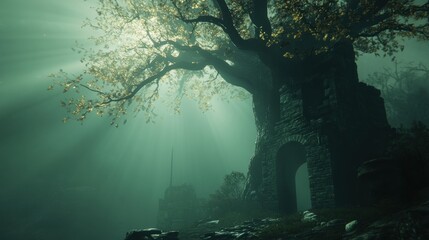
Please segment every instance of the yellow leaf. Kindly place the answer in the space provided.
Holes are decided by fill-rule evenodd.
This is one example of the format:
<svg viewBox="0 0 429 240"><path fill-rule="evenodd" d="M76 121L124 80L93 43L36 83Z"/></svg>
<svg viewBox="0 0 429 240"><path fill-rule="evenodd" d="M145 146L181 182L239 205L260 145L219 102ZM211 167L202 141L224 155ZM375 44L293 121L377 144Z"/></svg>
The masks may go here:
<svg viewBox="0 0 429 240"><path fill-rule="evenodd" d="M328 34L325 34L323 38L324 41L328 41L327 40L329 36Z"/></svg>

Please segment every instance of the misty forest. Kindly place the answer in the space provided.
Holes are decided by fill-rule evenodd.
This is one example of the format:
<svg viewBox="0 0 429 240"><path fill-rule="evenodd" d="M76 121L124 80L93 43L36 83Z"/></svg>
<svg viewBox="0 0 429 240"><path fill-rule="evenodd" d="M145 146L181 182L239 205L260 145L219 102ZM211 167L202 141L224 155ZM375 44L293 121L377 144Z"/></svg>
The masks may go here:
<svg viewBox="0 0 429 240"><path fill-rule="evenodd" d="M21 240L76 240L103 239L108 240L285 239L429 239L429 0L69 0L1 0L0 10L0 239Z"/></svg>

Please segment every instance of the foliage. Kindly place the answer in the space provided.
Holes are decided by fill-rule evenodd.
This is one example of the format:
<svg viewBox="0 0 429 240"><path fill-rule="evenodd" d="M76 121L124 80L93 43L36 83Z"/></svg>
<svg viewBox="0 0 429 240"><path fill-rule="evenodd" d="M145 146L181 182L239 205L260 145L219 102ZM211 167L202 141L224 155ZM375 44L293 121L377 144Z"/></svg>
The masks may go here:
<svg viewBox="0 0 429 240"><path fill-rule="evenodd" d="M370 84L380 89L385 102L388 119L392 125L398 127L401 125L410 126L413 121L420 121L429 126L429 69L425 66L421 64L417 65L410 64L409 66L400 68L399 64L395 63L395 69L385 69L384 72L378 72L371 75L369 77L366 81Z"/></svg>
<svg viewBox="0 0 429 240"><path fill-rule="evenodd" d="M275 212L266 210L255 204L249 204L249 202L242 201L240 209L232 211L226 211L219 215L215 216L219 221L219 227L230 227L235 226L241 224L246 221L254 219L262 219L270 217L276 216Z"/></svg>
<svg viewBox="0 0 429 240"><path fill-rule="evenodd" d="M244 206L244 201L241 197L242 193L244 189L245 181L245 174L238 172L234 171L229 174L225 175L223 183L220 187L215 193L210 196L208 203L208 207L209 211L213 217L219 217L226 213L235 212L239 212Z"/></svg>
<svg viewBox="0 0 429 240"><path fill-rule="evenodd" d="M77 91L62 103L76 120L83 121L90 112L111 116L115 125L130 107L136 112L143 111L149 120L154 116L153 107L159 96L171 96L174 110L178 111L182 96L194 97L203 109L210 108L210 99L216 94L243 96L243 91L255 94L277 91L286 77L278 75L285 69L293 69L292 63L308 56L327 53L339 43L350 42L361 52L390 55L403 48L396 37L415 37L425 40L429 39L428 9L429 3L422 4L412 0L265 0L154 0L150 1L132 0L98 0L97 17L87 21L85 25L95 30L94 46L88 47L77 46L76 51L83 53L82 63L86 66L81 74L73 75L62 71L52 76L65 92Z"/></svg>
<svg viewBox="0 0 429 240"><path fill-rule="evenodd" d="M388 206L379 206L375 207L365 207L343 208L317 209L312 210L317 216L318 222L305 222L301 221L302 216L301 213L297 213L286 216L282 218L282 221L271 225L262 231L260 235L261 239L278 239L290 235L298 234L310 230L322 222L328 222L335 219L340 219L347 223L354 220L358 220L361 228L368 226L373 222L381 218L397 211L399 209ZM339 236L337 232L332 232L326 231L326 236L322 239L339 239L343 233L343 229L341 229Z"/></svg>
<svg viewBox="0 0 429 240"><path fill-rule="evenodd" d="M396 62L394 70L388 69L381 73L374 73L368 80L369 83L379 88L385 101L389 122L393 125L397 127L396 135L392 138L390 145L387 150L387 154L398 163L402 173L404 187L403 192L403 200L406 202L412 201L416 198L416 194L422 189L429 186L429 130L427 126L429 123L429 69L425 66L421 64L417 65L411 65L405 68L399 68Z"/></svg>
<svg viewBox="0 0 429 240"><path fill-rule="evenodd" d="M400 165L404 179L405 189L404 195L407 201L414 200L415 196L421 189L429 187L429 128L421 122L413 122L410 128L399 128L395 137L392 141L390 148L388 150L388 154L398 161Z"/></svg>
<svg viewBox="0 0 429 240"><path fill-rule="evenodd" d="M245 185L245 174L234 171L229 174L225 175L223 183L215 193L210 195L206 205L206 211L209 216L206 217L220 220L219 225L223 227L232 226L239 224L250 219L260 219L277 215L278 213L262 207L259 202L243 199L242 195Z"/></svg>
<svg viewBox="0 0 429 240"><path fill-rule="evenodd" d="M289 215L283 218L280 222L272 224L263 230L260 234L260 239L276 239L284 237L287 235L301 233L307 230L309 230L318 224L315 222L305 222L301 221L301 217L302 217L300 213L294 213L296 214Z"/></svg>
<svg viewBox="0 0 429 240"><path fill-rule="evenodd" d="M212 197L218 199L240 199L242 193L244 189L245 180L245 176L243 173L234 171L229 174L225 175L223 184L221 186Z"/></svg>
<svg viewBox="0 0 429 240"><path fill-rule="evenodd" d="M364 207L343 208L325 209L315 209L313 212L318 216L319 220L323 222L327 222L334 219L341 219L347 223L354 220L358 220L361 226L365 226L370 224L374 221L392 213L396 212L399 210L398 206L388 205L376 205L378 206Z"/></svg>

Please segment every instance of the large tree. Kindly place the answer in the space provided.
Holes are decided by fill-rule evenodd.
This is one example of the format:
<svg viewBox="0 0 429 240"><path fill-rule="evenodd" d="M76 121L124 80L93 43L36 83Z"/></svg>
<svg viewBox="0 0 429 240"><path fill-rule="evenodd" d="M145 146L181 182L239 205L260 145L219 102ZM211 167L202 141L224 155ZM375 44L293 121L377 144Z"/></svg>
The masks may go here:
<svg viewBox="0 0 429 240"><path fill-rule="evenodd" d="M258 136L257 144L265 141L272 133L274 124L279 116L279 89L304 83L320 73L321 68L334 67L345 59L354 63L356 53L370 53L394 56L395 52L402 50L401 39L408 38L429 39L429 3L409 0L126 0L99 0L96 18L86 23L97 31L94 36L95 46L77 49L84 52L83 62L87 69L75 77L63 72L56 75L66 92L73 89L80 92L87 91L84 96L71 98L62 102L78 120L84 120L90 112L111 115L115 125L130 107L138 111L143 110L148 118L153 115L153 104L161 94L170 94L179 103L183 95L194 97L203 108L208 107L211 96L219 93L240 95L242 90L252 95ZM342 60L325 65L326 59L333 58L337 49L345 49Z"/></svg>
<svg viewBox="0 0 429 240"><path fill-rule="evenodd" d="M63 72L54 75L64 87L64 91L84 89L95 94L85 94L80 98L71 98L63 102L78 120L84 120L89 112L95 112L101 115L108 113L116 119L124 113L131 102L135 102L135 109L147 111L147 117L151 115L153 102L159 97L161 84L170 86L179 99L184 95L196 96L197 100L206 108L211 96L233 86L239 87L253 96L258 127L262 127L262 122L269 124L275 115L279 88L285 85L304 81L316 61L329 54L338 46L350 45L358 52L391 55L404 48L400 43L401 38L414 37L425 40L429 40L429 29L428 18L429 4L411 0L270 0L186 0L99 0L98 17L85 23L96 30L94 38L95 46L77 49L84 52L85 71L75 77Z"/></svg>

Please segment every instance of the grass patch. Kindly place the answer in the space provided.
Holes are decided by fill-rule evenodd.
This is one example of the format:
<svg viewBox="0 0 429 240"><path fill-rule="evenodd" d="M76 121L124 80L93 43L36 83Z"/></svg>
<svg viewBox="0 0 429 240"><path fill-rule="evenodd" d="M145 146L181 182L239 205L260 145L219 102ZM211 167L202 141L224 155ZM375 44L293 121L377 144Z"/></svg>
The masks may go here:
<svg viewBox="0 0 429 240"><path fill-rule="evenodd" d="M233 211L227 212L218 217L219 221L219 226L224 227L230 227L241 224L246 221L256 219L272 218L279 217L278 214L270 211L266 211L259 209L250 209L247 211Z"/></svg>
<svg viewBox="0 0 429 240"><path fill-rule="evenodd" d="M261 239L275 239L286 236L284 234L297 234L301 232L307 231L311 229L318 224L314 222L302 222L301 219L302 216L299 212L294 214L283 217L281 221L273 224L263 230L260 234Z"/></svg>
<svg viewBox="0 0 429 240"><path fill-rule="evenodd" d="M312 210L318 217L319 222L327 222L334 219L340 219L347 223L354 220L358 220L361 226L366 226L379 219L398 211L400 208L393 206L376 206L372 207L362 207L344 208L322 209L318 209Z"/></svg>
<svg viewBox="0 0 429 240"><path fill-rule="evenodd" d="M379 206L375 207L362 207L344 208L322 209L310 210L317 215L317 222L301 222L302 215L301 213L297 213L283 217L281 221L271 225L262 231L260 235L261 239L277 239L289 235L293 235L305 232L310 230L316 226L321 222L328 222L335 219L340 219L347 223L354 220L359 220L359 227L365 227L369 225L373 222L400 210L396 207L390 206ZM327 232L325 233L324 239L336 239L340 236L337 231L332 232ZM330 233L333 236L329 236Z"/></svg>

